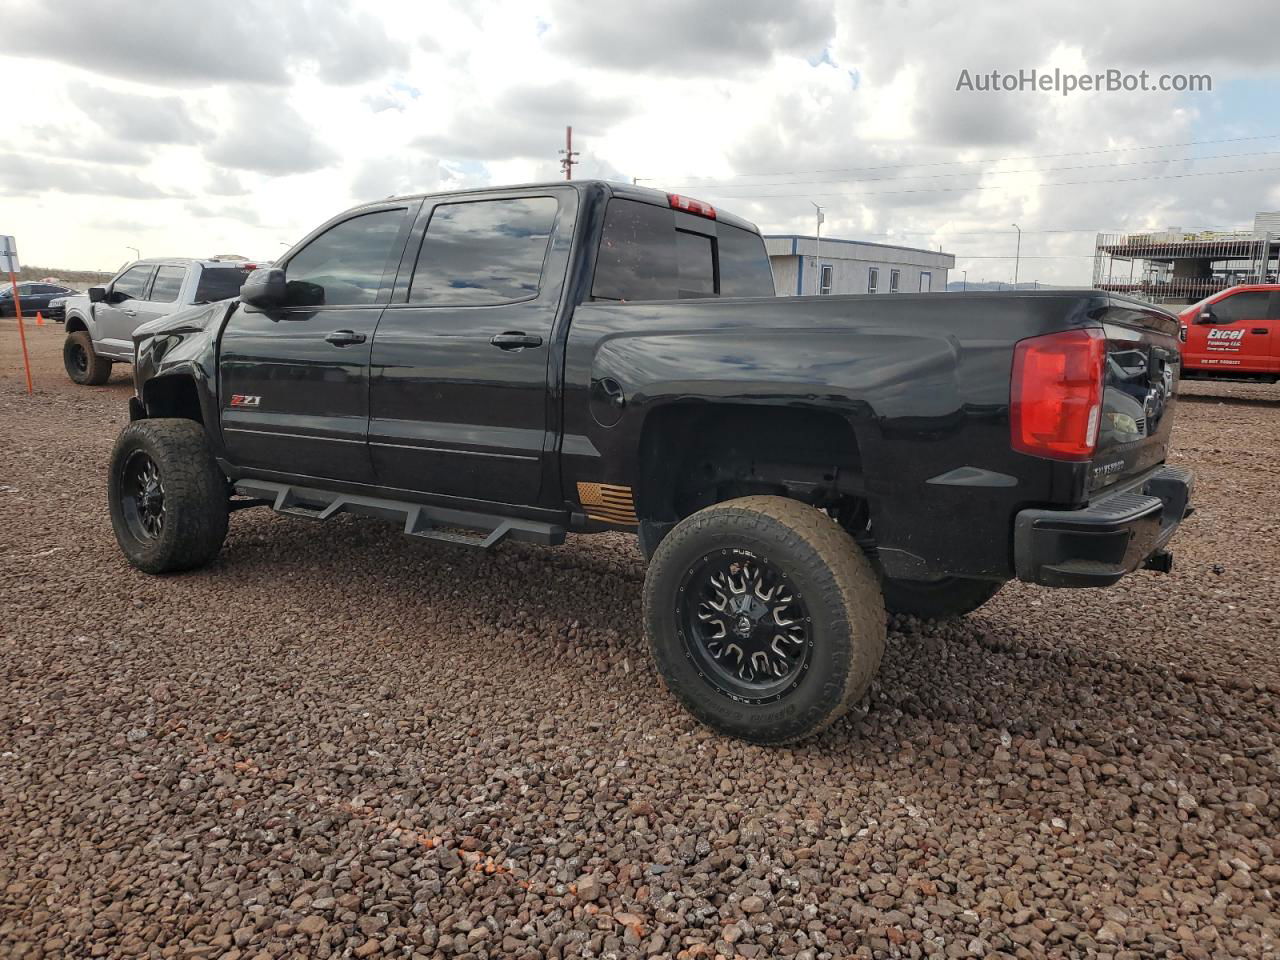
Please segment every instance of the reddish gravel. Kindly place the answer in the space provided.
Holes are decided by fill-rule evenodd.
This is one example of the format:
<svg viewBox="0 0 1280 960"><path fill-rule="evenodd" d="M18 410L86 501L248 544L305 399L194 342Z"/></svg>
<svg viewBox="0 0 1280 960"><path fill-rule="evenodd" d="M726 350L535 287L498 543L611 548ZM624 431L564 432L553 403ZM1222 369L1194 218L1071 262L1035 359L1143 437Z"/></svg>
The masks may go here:
<svg viewBox="0 0 1280 960"><path fill-rule="evenodd" d="M416 544L374 521L300 522L253 510L235 515L225 550L211 569L158 580L131 570L116 549L104 505L104 462L126 415L127 367L102 388L74 388L60 371L59 328L32 330L38 395L23 395L12 321L0 325L0 957L715 957L1263 957L1280 953L1280 686L1277 456L1280 452L1280 387L1191 385L1181 406L1175 458L1199 473L1198 513L1177 537L1174 575L1137 574L1110 591L1051 591L1014 584L968 620L946 625L895 622L880 679L862 709L801 748L762 750L702 730L662 688L646 657L637 607L643 564L629 537L576 538L559 550L512 544L489 556Z"/></svg>

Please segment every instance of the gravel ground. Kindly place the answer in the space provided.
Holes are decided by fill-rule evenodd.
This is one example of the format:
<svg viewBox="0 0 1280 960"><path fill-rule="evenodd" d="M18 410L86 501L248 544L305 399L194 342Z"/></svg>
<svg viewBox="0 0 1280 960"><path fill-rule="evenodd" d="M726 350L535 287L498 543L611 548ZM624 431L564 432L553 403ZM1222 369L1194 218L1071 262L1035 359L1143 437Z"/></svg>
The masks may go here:
<svg viewBox="0 0 1280 960"><path fill-rule="evenodd" d="M1174 575L1137 574L1109 591L1052 591L1013 584L967 621L943 625L895 621L881 677L862 709L810 744L771 751L716 737L694 723L662 688L644 649L638 606L643 564L629 537L576 538L559 550L512 544L489 556L413 543L372 520L311 524L252 510L235 515L219 562L205 571L157 580L128 568L114 544L104 504L104 466L131 390L125 367L104 388L74 388L60 370L60 328L31 329L38 395L22 394L12 321L0 337L0 957L573 957L1112 956L1255 957L1280 955L1280 697L1277 457L1280 453L1280 387L1195 385L1180 407L1175 459L1199 473L1198 513L1178 534Z"/></svg>

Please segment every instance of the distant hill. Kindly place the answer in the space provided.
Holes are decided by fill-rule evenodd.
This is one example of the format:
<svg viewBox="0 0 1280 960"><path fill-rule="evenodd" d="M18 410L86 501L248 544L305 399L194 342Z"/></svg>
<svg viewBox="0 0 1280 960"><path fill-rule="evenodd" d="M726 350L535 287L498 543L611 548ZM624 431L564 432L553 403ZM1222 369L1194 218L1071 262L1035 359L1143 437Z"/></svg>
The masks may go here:
<svg viewBox="0 0 1280 960"><path fill-rule="evenodd" d="M53 278L67 285L79 288L101 284L112 278L113 273L27 265L22 267L17 275L18 281L37 281L47 278Z"/></svg>

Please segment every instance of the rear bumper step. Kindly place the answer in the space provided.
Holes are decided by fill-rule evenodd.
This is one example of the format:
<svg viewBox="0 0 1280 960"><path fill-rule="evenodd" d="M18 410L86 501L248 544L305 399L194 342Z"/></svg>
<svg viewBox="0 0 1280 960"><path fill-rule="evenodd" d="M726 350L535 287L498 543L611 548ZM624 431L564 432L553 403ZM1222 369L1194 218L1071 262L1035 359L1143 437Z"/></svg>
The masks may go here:
<svg viewBox="0 0 1280 960"><path fill-rule="evenodd" d="M562 543L565 535L564 527L516 518L509 518L401 501L328 491L260 480L247 479L235 482L236 493L270 505L277 513L317 520L325 520L343 512L372 516L395 522L403 522L403 532L409 536L446 543L488 549L507 539L553 545Z"/></svg>
<svg viewBox="0 0 1280 960"><path fill-rule="evenodd" d="M1107 587L1138 567L1168 571L1172 566L1172 557L1165 549L1181 521L1191 513L1190 501L1194 483L1192 473L1182 468L1166 466L1155 471L1141 486L1105 497L1078 511L1031 509L1021 511L1016 517L1014 539L1015 569L1019 579L1055 587Z"/></svg>

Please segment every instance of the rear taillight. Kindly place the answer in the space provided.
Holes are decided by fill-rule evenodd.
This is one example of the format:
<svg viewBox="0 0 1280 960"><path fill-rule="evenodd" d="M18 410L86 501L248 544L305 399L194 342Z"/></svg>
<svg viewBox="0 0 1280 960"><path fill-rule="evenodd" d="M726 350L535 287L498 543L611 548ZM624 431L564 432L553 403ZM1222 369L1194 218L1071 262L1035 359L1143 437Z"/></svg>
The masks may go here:
<svg viewBox="0 0 1280 960"><path fill-rule="evenodd" d="M1022 340L1015 345L1010 406L1011 439L1014 450L1035 456L1064 460L1089 460L1094 453L1101 414L1106 341L1100 329L1086 328Z"/></svg>
<svg viewBox="0 0 1280 960"><path fill-rule="evenodd" d="M669 192L668 197L670 206L674 209L715 220L716 212L713 206L702 201Z"/></svg>

